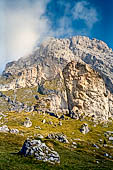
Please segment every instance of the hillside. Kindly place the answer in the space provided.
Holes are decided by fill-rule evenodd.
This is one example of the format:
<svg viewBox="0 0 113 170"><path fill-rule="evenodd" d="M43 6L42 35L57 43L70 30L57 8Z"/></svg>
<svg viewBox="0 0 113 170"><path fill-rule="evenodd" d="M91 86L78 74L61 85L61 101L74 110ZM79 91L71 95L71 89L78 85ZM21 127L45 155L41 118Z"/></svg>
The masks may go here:
<svg viewBox="0 0 113 170"><path fill-rule="evenodd" d="M113 51L103 42L95 39L91 40L87 37L77 36L69 39L59 39L53 38L46 40L38 47L29 56L21 58L17 61L13 61L7 64L0 79L0 159L0 169L4 170L8 169L23 170L48 169L46 170L59 169L63 170L80 169L88 170L86 169L98 170L102 169L113 170Z"/></svg>

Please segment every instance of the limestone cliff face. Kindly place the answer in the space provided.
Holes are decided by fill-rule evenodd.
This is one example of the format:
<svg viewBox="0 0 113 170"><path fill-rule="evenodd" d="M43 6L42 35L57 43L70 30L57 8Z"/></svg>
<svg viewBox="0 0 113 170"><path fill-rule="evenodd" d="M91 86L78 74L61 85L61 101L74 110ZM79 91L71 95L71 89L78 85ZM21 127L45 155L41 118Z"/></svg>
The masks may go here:
<svg viewBox="0 0 113 170"><path fill-rule="evenodd" d="M106 121L111 117L113 116L113 97L111 93L107 89L104 81L101 77L99 73L91 68L89 65L84 63L83 61L80 62L70 61L63 70L54 80L50 81L45 81L41 87L39 88L38 92L43 95L43 99L38 100L37 107L39 109L43 108L44 111L49 111L55 113L64 114L68 114L68 112L71 118L77 119L88 116L89 118L90 116L92 120L97 121L97 120L102 121Z"/></svg>
<svg viewBox="0 0 113 170"><path fill-rule="evenodd" d="M58 73L62 71L66 64L73 60L76 61L82 60L88 64L94 69L99 72L105 81L106 84L108 89L112 92L113 92L113 52L104 42L94 39L92 39L92 40L87 37L81 36L77 36L69 39L61 39L51 38L45 41L38 47L32 52L32 54L26 57L21 58L17 61L12 62L7 64L5 69L3 73L3 76L8 77L8 78L13 77L13 86L9 85L10 84L6 85L10 88L16 87L22 87L35 85L39 82L43 80L50 80L54 78ZM1 88L5 88L4 86Z"/></svg>
<svg viewBox="0 0 113 170"><path fill-rule="evenodd" d="M86 64L82 62L76 62L72 61L64 68L63 72L64 80L66 88L68 104L68 106L70 113L71 117L75 118L79 118L80 116L84 114L86 116L91 116L94 118L102 120L108 120L108 119L111 115L109 99L110 95L105 86L105 84L103 80L98 73L91 68Z"/></svg>

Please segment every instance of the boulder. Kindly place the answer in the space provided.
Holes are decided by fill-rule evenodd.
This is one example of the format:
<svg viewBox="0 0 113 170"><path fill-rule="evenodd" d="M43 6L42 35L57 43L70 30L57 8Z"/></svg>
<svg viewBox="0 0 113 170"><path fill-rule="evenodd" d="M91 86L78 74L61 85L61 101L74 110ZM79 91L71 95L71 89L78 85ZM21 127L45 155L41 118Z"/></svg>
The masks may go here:
<svg viewBox="0 0 113 170"><path fill-rule="evenodd" d="M92 145L92 146L98 149L100 149L98 148L100 147L95 144Z"/></svg>
<svg viewBox="0 0 113 170"><path fill-rule="evenodd" d="M32 125L32 123L29 118L26 118L26 122L25 120L23 124L25 127L31 127Z"/></svg>
<svg viewBox="0 0 113 170"><path fill-rule="evenodd" d="M37 129L41 130L41 127L39 126L35 126L35 129Z"/></svg>
<svg viewBox="0 0 113 170"><path fill-rule="evenodd" d="M43 139L45 137L43 135L39 134L35 134L34 136L40 139Z"/></svg>
<svg viewBox="0 0 113 170"><path fill-rule="evenodd" d="M73 148L77 148L77 143L76 142L72 142L71 148L72 147Z"/></svg>
<svg viewBox="0 0 113 170"><path fill-rule="evenodd" d="M5 132L3 133L9 132L9 129L7 125L2 125L4 126L0 127L0 132Z"/></svg>
<svg viewBox="0 0 113 170"><path fill-rule="evenodd" d="M46 122L45 118L44 120L43 118L42 123L45 124Z"/></svg>
<svg viewBox="0 0 113 170"><path fill-rule="evenodd" d="M80 131L81 133L86 134L89 132L88 124L86 123L85 123L81 126Z"/></svg>
<svg viewBox="0 0 113 170"><path fill-rule="evenodd" d="M60 126L62 126L62 122L61 121L57 124Z"/></svg>
<svg viewBox="0 0 113 170"><path fill-rule="evenodd" d="M111 135L109 138L109 141L113 141L113 137Z"/></svg>
<svg viewBox="0 0 113 170"><path fill-rule="evenodd" d="M41 140L31 140L27 139L24 143L21 150L20 150L19 154L21 154L25 156L32 156L38 160L45 162L48 162L53 164L58 163L60 163L60 158L59 154L55 151L50 149L45 143L41 142Z"/></svg>
<svg viewBox="0 0 113 170"><path fill-rule="evenodd" d="M19 130L17 129L12 129L11 128L10 133L14 134L18 134L19 132Z"/></svg>
<svg viewBox="0 0 113 170"><path fill-rule="evenodd" d="M54 139L60 142L65 143L69 143L68 139L67 139L66 135L58 133L50 133L52 134L48 134L47 139Z"/></svg>
<svg viewBox="0 0 113 170"><path fill-rule="evenodd" d="M39 100L39 96L37 95L35 95L35 99L38 100Z"/></svg>

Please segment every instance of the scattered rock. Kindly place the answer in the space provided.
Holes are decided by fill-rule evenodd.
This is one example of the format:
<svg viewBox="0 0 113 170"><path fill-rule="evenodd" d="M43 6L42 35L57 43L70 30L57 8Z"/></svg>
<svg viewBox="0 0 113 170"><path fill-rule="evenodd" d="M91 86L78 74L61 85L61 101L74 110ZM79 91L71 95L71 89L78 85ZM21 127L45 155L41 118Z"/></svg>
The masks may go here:
<svg viewBox="0 0 113 170"><path fill-rule="evenodd" d="M57 127L57 123L54 123L54 126Z"/></svg>
<svg viewBox="0 0 113 170"><path fill-rule="evenodd" d="M95 144L92 145L92 146L98 149L100 148Z"/></svg>
<svg viewBox="0 0 113 170"><path fill-rule="evenodd" d="M9 115L1 113L0 112L0 116L5 117L7 117Z"/></svg>
<svg viewBox="0 0 113 170"><path fill-rule="evenodd" d="M113 133L113 131L106 131L105 133L109 134L107 135L112 135Z"/></svg>
<svg viewBox="0 0 113 170"><path fill-rule="evenodd" d="M76 142L72 142L72 145L71 145L73 148L77 148L77 143Z"/></svg>
<svg viewBox="0 0 113 170"><path fill-rule="evenodd" d="M77 143L76 142L72 142L73 145L77 145Z"/></svg>
<svg viewBox="0 0 113 170"><path fill-rule="evenodd" d="M0 93L0 97L1 97L7 102L9 107L9 111L15 111L20 113L20 112L24 111L28 112L32 112L34 109L34 107L32 106L28 106L23 103L16 100L16 99L15 97L13 101L9 96L7 96L2 93Z"/></svg>
<svg viewBox="0 0 113 170"><path fill-rule="evenodd" d="M9 129L7 125L2 125L4 126L0 127L0 132L5 132L3 133L8 132L9 132Z"/></svg>
<svg viewBox="0 0 113 170"><path fill-rule="evenodd" d="M58 153L56 151L52 150L47 146L45 145L47 144L43 143L39 140L31 140L27 139L24 143L22 148L20 152L18 153L23 155L26 156L33 156L38 160L40 160L44 162L49 162L54 164L56 163L60 163L60 157Z"/></svg>
<svg viewBox="0 0 113 170"><path fill-rule="evenodd" d="M81 133L86 134L89 132L88 124L86 123L85 123L81 126L80 131Z"/></svg>
<svg viewBox="0 0 113 170"><path fill-rule="evenodd" d="M92 126L96 127L98 125L95 124Z"/></svg>
<svg viewBox="0 0 113 170"><path fill-rule="evenodd" d="M60 116L56 113L47 111L47 113L51 116L58 118L60 118Z"/></svg>
<svg viewBox="0 0 113 170"><path fill-rule="evenodd" d="M45 124L46 122L45 118L44 120L43 118L42 123Z"/></svg>
<svg viewBox="0 0 113 170"><path fill-rule="evenodd" d="M35 95L35 99L38 100L39 100L39 96L37 95Z"/></svg>
<svg viewBox="0 0 113 170"><path fill-rule="evenodd" d="M43 139L45 137L43 135L39 134L35 134L34 136L40 139Z"/></svg>
<svg viewBox="0 0 113 170"><path fill-rule="evenodd" d="M41 127L39 126L35 126L35 129L37 129L41 130Z"/></svg>
<svg viewBox="0 0 113 170"><path fill-rule="evenodd" d="M26 118L26 121L24 121L24 126L27 127L31 127L32 125L32 121L31 123L30 118Z"/></svg>
<svg viewBox="0 0 113 170"><path fill-rule="evenodd" d="M104 141L102 139L98 139L100 140L98 141L102 143Z"/></svg>
<svg viewBox="0 0 113 170"><path fill-rule="evenodd" d="M113 137L111 135L108 139L109 141L113 141Z"/></svg>
<svg viewBox="0 0 113 170"><path fill-rule="evenodd" d="M18 134L19 132L19 130L17 129L12 129L11 128L10 133L14 134Z"/></svg>
<svg viewBox="0 0 113 170"><path fill-rule="evenodd" d="M58 133L52 133L48 135L47 138L48 139L54 139L60 142L65 143L69 143L68 139L67 139L66 135Z"/></svg>
<svg viewBox="0 0 113 170"><path fill-rule="evenodd" d="M53 125L53 122L51 121L49 121L48 124Z"/></svg>
<svg viewBox="0 0 113 170"><path fill-rule="evenodd" d="M99 164L99 161L96 161L97 164Z"/></svg>
<svg viewBox="0 0 113 170"><path fill-rule="evenodd" d="M64 120L66 118L64 117L66 116L62 115L61 114L60 119Z"/></svg>
<svg viewBox="0 0 113 170"><path fill-rule="evenodd" d="M105 153L104 156L107 157L110 155L107 153Z"/></svg>
<svg viewBox="0 0 113 170"><path fill-rule="evenodd" d="M73 120L74 119L78 120L79 118L78 114L72 111L70 112L70 116Z"/></svg>
<svg viewBox="0 0 113 170"><path fill-rule="evenodd" d="M57 124L60 126L62 126L62 122L61 121Z"/></svg>

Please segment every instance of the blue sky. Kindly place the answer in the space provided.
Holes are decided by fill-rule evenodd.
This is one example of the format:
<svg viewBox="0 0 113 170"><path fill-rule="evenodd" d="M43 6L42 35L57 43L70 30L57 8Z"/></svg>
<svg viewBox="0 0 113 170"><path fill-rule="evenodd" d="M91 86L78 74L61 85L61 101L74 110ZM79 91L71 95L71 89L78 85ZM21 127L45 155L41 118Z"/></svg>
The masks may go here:
<svg viewBox="0 0 113 170"><path fill-rule="evenodd" d="M35 46L49 36L60 37L67 37L79 35L83 35L87 36L91 38L96 38L103 41L107 43L109 47L113 49L113 0L108 0L110 1L104 0L0 0L0 22L1 20L0 29L0 73L4 68L6 63L13 60L16 60L21 57L30 54Z"/></svg>
<svg viewBox="0 0 113 170"><path fill-rule="evenodd" d="M59 30L59 21L62 17L64 18L68 18L66 23L65 21L65 24L64 29L65 29L64 34L60 35L63 36L76 35L80 34L81 35L85 35L91 37L91 38L94 37L101 40L105 41L112 49L113 47L113 0L108 0L110 1L104 0L91 0L87 1L71 0L51 0L47 7L47 13L49 17L52 21L52 25L54 29ZM77 6L81 7L81 11L78 12L78 16L74 17L73 15L74 11L76 16L76 14L77 10L73 10L76 8L77 4L80 4ZM74 30L69 32L68 32L68 29ZM67 32L67 34L65 34L66 30ZM80 16L81 14L81 18ZM89 15L89 19L88 17Z"/></svg>

